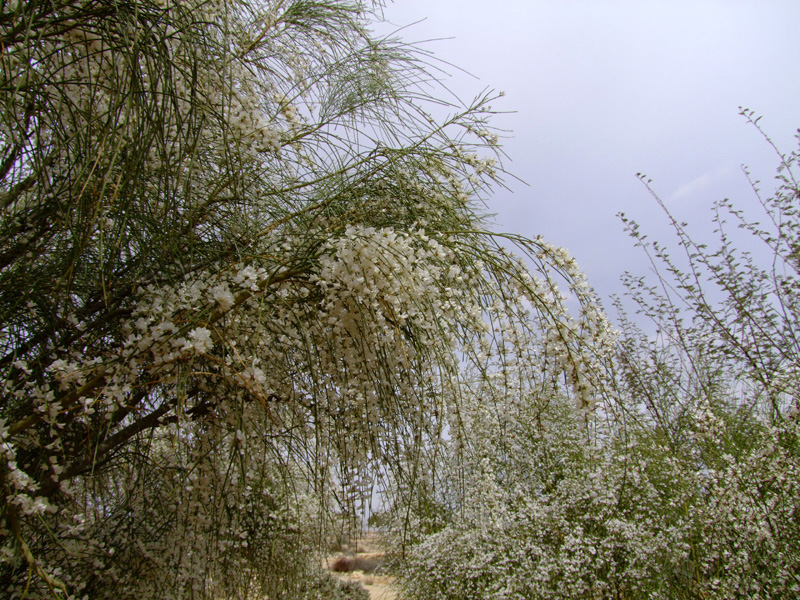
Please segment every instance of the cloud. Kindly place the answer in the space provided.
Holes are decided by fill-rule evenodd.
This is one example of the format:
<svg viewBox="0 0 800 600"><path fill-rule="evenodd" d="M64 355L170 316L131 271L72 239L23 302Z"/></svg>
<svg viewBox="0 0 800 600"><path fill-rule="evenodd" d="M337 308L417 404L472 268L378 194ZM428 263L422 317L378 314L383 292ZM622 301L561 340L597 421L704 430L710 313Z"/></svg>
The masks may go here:
<svg viewBox="0 0 800 600"><path fill-rule="evenodd" d="M727 178L732 173L732 169L728 165L712 171L707 172L678 187L678 189L670 195L668 199L670 203L674 204L683 202L696 196L701 193L706 191L713 185Z"/></svg>

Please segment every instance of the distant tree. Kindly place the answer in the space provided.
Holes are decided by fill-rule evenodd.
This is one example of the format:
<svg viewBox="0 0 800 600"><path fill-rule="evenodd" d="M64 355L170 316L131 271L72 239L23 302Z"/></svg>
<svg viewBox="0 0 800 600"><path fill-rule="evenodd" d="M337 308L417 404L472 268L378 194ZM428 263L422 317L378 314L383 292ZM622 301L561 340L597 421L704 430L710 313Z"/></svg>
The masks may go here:
<svg viewBox="0 0 800 600"><path fill-rule="evenodd" d="M115 598L317 597L320 588L306 585L330 503L350 511L375 484L374 473L388 472L408 505L423 474L422 453L444 434L462 429L461 401L475 381L493 390L556 385L586 409L596 377L591 348L605 339L605 323L570 257L540 241L488 234L478 203L499 175L497 136L488 128L490 93L468 105L448 104L421 51L369 33L374 8L361 2L280 0L61 0L0 3L0 387L0 538L0 581L8 596ZM572 317L557 281L570 285L581 309ZM519 375L506 378L514 356L528 357ZM515 258L506 246L515 245L528 262Z"/></svg>

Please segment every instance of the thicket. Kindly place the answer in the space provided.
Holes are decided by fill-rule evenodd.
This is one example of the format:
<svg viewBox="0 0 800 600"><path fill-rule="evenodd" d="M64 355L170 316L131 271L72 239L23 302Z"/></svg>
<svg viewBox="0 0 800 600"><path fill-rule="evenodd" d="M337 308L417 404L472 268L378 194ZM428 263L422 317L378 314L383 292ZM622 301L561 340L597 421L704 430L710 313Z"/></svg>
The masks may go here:
<svg viewBox="0 0 800 600"><path fill-rule="evenodd" d="M0 583L10 598L304 598L364 596L319 572L328 541L380 499L402 572L402 593L411 598L664 597L777 598L798 592L798 268L797 153L781 157L780 188L763 201L764 223L752 223L728 201L718 204L719 246L713 250L693 242L683 225L673 220L682 261L627 226L660 271L655 281L628 277L629 291L658 333L644 332L623 315L619 332L611 327L592 290L568 253L545 242L489 232L482 202L503 176L499 139L490 126L492 92L460 105L440 86L430 55L368 29L380 15L380 4L329 0L36 0L0 3ZM770 258L737 250L726 218L764 245Z"/></svg>

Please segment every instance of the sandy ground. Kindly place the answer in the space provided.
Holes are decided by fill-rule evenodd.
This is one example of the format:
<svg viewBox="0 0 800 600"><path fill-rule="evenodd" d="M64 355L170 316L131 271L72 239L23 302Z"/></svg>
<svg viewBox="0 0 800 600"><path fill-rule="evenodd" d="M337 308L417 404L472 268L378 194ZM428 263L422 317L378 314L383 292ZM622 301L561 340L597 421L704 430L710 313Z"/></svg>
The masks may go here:
<svg viewBox="0 0 800 600"><path fill-rule="evenodd" d="M391 586L393 578L388 576L367 574L357 570L347 573L333 573L338 577L345 580L359 581L370 594L371 600L395 600L396 592ZM353 548L356 556L366 558L379 558L383 556L380 535L373 533L368 533L363 537L356 541ZM329 566L338 555L328 557L327 566Z"/></svg>
<svg viewBox="0 0 800 600"><path fill-rule="evenodd" d="M395 600L396 594L394 590L391 586L392 578L387 576L367 575L360 571L355 571L351 573L336 574L339 578L360 581L370 594L371 600Z"/></svg>

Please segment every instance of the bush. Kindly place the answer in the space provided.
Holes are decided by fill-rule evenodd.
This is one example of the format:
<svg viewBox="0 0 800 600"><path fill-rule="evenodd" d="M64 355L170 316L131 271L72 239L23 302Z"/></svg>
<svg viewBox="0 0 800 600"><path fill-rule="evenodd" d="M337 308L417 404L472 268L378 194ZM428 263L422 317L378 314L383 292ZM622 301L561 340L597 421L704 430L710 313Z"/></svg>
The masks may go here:
<svg viewBox="0 0 800 600"><path fill-rule="evenodd" d="M337 557L332 561L331 566L332 571L341 573L357 571L362 571L365 573L373 573L383 565L383 558L368 556L356 555L352 556L346 555L342 555Z"/></svg>
<svg viewBox="0 0 800 600"><path fill-rule="evenodd" d="M442 455L469 475L462 489L451 497L451 524L420 538L407 555L401 571L403 597L417 600L487 598L763 599L796 597L800 591L800 476L800 430L797 417L800 397L800 263L797 259L800 234L798 153L780 157L778 188L772 197L760 200L766 215L761 224L750 221L727 200L716 207L720 247L713 251L691 239L682 224L671 218L688 269L682 270L663 245L647 241L634 222L625 221L635 239L665 271L657 271L655 284L628 276L628 287L642 314L652 319L657 333L644 332L623 314L616 350L598 369L602 382L592 387L591 411L576 410L575 404L556 388L527 391L515 382L513 369L506 370L504 394L481 386L461 404L467 438L453 440ZM765 246L769 255L760 263L755 252L737 250L727 232L726 217Z"/></svg>
<svg viewBox="0 0 800 600"><path fill-rule="evenodd" d="M331 570L335 572L345 573L346 572L352 572L355 568L355 557L343 555L335 558L331 565Z"/></svg>
<svg viewBox="0 0 800 600"><path fill-rule="evenodd" d="M300 593L299 600L369 600L370 596L369 592L358 582L341 580L329 574L324 572L304 585Z"/></svg>
<svg viewBox="0 0 800 600"><path fill-rule="evenodd" d="M351 528L380 471L397 482L396 505L419 505L420 455L446 433L459 431L462 384L480 372L487 386L499 386L496 349L541 357L523 378L534 383L559 379L583 402L596 379L584 340L605 338L606 328L569 256L545 242L489 232L480 200L503 175L498 137L490 127L494 93L484 92L469 103L445 102L450 93L431 78L427 54L397 40L372 35L369 20L380 18L380 2L329 0L63 0L0 3L0 510L0 586L9 596L48 597L224 599L295 593L297 576L313 566L337 510ZM561 283L584 310L571 317ZM440 511L431 510L429 526L441 526Z"/></svg>

